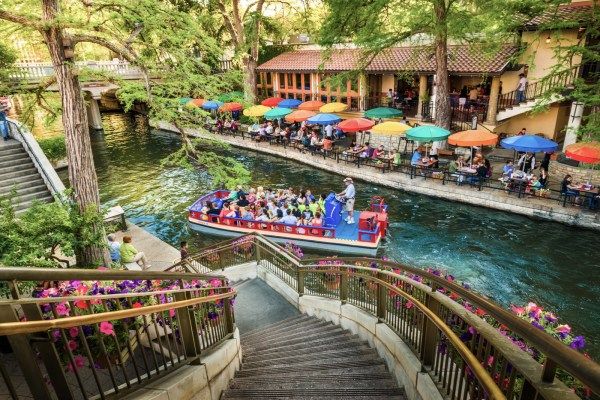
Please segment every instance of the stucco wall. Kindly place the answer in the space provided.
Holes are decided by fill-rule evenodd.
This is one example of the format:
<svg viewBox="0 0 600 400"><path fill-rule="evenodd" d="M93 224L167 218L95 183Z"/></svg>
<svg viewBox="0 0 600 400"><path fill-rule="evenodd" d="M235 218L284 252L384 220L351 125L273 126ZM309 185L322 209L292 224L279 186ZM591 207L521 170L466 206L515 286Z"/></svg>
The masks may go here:
<svg viewBox="0 0 600 400"><path fill-rule="evenodd" d="M523 54L520 60L521 63L529 65L528 78L531 81L537 80L547 75L551 70L557 61L555 57L555 48L562 46L569 46L577 43L577 30L550 31L529 31L523 32L522 39L524 45L527 45L527 49ZM580 63L581 59L578 57L573 59L573 65ZM548 37L550 37L549 43L545 43Z"/></svg>
<svg viewBox="0 0 600 400"><path fill-rule="evenodd" d="M389 89L395 90L395 82L394 75L390 74L386 74L382 75L382 80L381 93L387 93Z"/></svg>
<svg viewBox="0 0 600 400"><path fill-rule="evenodd" d="M500 133L517 134L522 128L526 128L528 132L544 134L546 137L560 142L564 137L564 132L568 120L568 116L570 108L570 104L556 103L549 107L547 111L540 113L533 113L529 112L507 119L506 122L497 126L494 131Z"/></svg>

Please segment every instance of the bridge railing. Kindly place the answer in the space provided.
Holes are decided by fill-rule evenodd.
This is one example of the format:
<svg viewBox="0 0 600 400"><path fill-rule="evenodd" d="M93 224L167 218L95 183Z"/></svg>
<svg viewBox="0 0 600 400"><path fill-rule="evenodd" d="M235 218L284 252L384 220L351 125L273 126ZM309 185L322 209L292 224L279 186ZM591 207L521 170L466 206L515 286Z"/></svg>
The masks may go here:
<svg viewBox="0 0 600 400"><path fill-rule="evenodd" d="M561 400L578 399L573 388L573 381L584 392L600 395L600 365L562 343L489 299L446 278L421 269L375 258L343 257L300 259L261 235L251 234L214 245L189 259L212 270L223 269L244 262L254 261L277 276L300 295L313 295L342 301L360 308L377 317L395 331L413 351L438 385L443 395L452 399L496 398ZM530 354L536 354L543 364L532 358Z"/></svg>
<svg viewBox="0 0 600 400"><path fill-rule="evenodd" d="M74 63L77 67L106 72L108 72L122 76L141 76L141 72L139 68L132 65L125 61L116 60L114 61L82 61ZM46 62L31 62L27 63L17 63L15 66L15 72L10 75L10 79L40 80L54 75L54 71L52 63Z"/></svg>
<svg viewBox="0 0 600 400"><path fill-rule="evenodd" d="M37 399L121 398L186 365L199 362L200 354L232 336L234 329L232 302L235 294L224 278L190 273L44 269L32 268L1 268L0 273L0 289L6 298L0 301L0 337L5 340L0 365L0 397L18 399L20 395Z"/></svg>

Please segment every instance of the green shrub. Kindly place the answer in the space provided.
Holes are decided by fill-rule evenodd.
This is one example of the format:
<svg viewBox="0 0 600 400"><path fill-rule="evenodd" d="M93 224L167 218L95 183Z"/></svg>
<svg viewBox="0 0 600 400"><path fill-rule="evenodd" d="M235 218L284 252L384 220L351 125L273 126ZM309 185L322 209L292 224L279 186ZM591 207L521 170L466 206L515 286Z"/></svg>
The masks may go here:
<svg viewBox="0 0 600 400"><path fill-rule="evenodd" d="M67 154L66 149L65 139L63 135L54 136L54 137L39 139L38 142L43 151L50 161L56 162L65 158Z"/></svg>

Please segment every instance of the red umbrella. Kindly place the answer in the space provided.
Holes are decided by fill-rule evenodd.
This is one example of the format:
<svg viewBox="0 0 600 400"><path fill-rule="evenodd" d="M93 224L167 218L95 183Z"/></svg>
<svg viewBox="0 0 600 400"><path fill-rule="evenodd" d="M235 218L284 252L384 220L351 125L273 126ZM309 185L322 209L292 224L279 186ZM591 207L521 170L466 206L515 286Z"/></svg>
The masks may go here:
<svg viewBox="0 0 600 400"><path fill-rule="evenodd" d="M565 155L569 158L585 163L595 164L600 163L600 142L580 142L567 146L565 150Z"/></svg>
<svg viewBox="0 0 600 400"><path fill-rule="evenodd" d="M261 105L271 107L276 107L280 102L284 100L283 98L279 97L271 97L266 99L261 102Z"/></svg>
<svg viewBox="0 0 600 400"><path fill-rule="evenodd" d="M352 118L343 121L337 125L342 131L347 132L354 132L368 130L374 126L374 122L368 119L362 118Z"/></svg>
<svg viewBox="0 0 600 400"><path fill-rule="evenodd" d="M197 107L202 107L202 106L206 100L199 98L197 98L192 100L187 104L192 104Z"/></svg>
<svg viewBox="0 0 600 400"><path fill-rule="evenodd" d="M302 110L315 111L319 111L320 107L321 107L326 103L324 103L320 101L308 101L303 103L298 106L298 109Z"/></svg>
<svg viewBox="0 0 600 400"><path fill-rule="evenodd" d="M243 107L240 103L234 102L227 102L229 103L224 103L219 109L219 111L224 112L228 112L239 111L243 109Z"/></svg>

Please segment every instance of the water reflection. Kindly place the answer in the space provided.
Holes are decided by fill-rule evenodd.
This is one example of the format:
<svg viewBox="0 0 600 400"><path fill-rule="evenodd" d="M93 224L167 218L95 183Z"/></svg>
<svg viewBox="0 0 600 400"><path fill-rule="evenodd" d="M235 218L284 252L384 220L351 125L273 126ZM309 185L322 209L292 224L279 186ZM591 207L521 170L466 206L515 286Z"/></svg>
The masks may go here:
<svg viewBox="0 0 600 400"><path fill-rule="evenodd" d="M398 261L422 267L431 266L447 270L458 278L467 281L477 290L505 304L535 301L555 311L579 333L586 336L592 352L600 358L600 287L598 251L600 247L600 234L591 231L579 230L558 224L537 221L505 213L395 191L358 182L357 205L364 208L372 195L383 195L390 205L390 237L383 250L386 255ZM209 189L210 175L205 171L161 167L160 160L179 147L179 139L167 133L148 130L144 120L116 114L104 116L105 132L94 134L92 138L103 203L122 205L130 219L175 246L181 238L189 239L192 248L199 248L220 239L191 232L185 227L186 207ZM318 193L342 188L341 177L294 162L235 149L231 154L250 168L257 185L277 187L307 187Z"/></svg>

